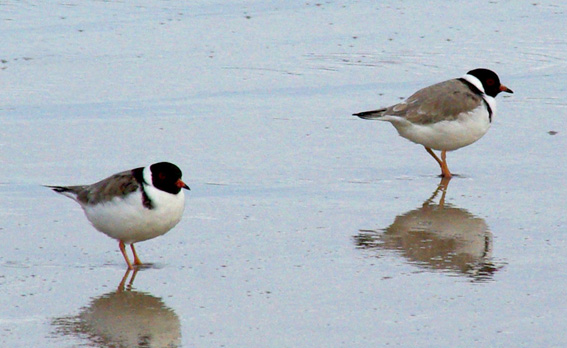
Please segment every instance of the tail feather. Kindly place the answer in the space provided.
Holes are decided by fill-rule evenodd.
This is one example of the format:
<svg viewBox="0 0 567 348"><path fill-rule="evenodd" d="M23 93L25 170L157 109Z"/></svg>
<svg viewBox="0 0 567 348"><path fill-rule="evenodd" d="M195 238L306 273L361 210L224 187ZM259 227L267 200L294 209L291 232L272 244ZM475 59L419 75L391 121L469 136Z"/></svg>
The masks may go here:
<svg viewBox="0 0 567 348"><path fill-rule="evenodd" d="M45 185L43 186L52 189L53 191L63 195L72 199L78 202L78 196L77 198L78 193L77 188L79 188L80 187L76 187L70 186L72 187L59 186L55 186Z"/></svg>
<svg viewBox="0 0 567 348"><path fill-rule="evenodd" d="M371 120L374 119L378 119L384 116L384 112L386 111L386 108L381 109L362 112L353 114L353 116L357 116L363 119L367 119Z"/></svg>
<svg viewBox="0 0 567 348"><path fill-rule="evenodd" d="M71 192L71 190L67 187L59 186L55 186L45 185L43 186L49 188L58 193Z"/></svg>

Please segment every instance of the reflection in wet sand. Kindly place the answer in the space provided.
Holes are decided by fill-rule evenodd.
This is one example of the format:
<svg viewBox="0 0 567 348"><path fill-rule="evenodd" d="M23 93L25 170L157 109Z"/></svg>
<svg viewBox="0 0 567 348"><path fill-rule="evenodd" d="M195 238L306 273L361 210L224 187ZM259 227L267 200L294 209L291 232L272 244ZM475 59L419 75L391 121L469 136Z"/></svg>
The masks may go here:
<svg viewBox="0 0 567 348"><path fill-rule="evenodd" d="M393 223L383 230L360 230L358 235L354 237L356 244L359 248L373 250L395 250L412 263L426 269L449 271L468 276L477 281L490 280L498 269L491 261L492 247L493 242L492 235L487 224L483 219L473 215L466 210L444 203L449 180L443 179L431 197L425 201L421 207L396 217ZM442 194L438 204L433 201L441 191Z"/></svg>
<svg viewBox="0 0 567 348"><path fill-rule="evenodd" d="M134 272L128 284L126 284L130 271L127 271L116 291L101 296L92 300L88 306L82 309L78 315L59 318L55 318L51 323L56 327L55 331L58 335L67 336L73 336L79 339L89 341L98 347L165 347L172 348L181 346L181 331L179 318L172 309L166 307L161 299L146 293L132 290L132 285L137 271Z"/></svg>

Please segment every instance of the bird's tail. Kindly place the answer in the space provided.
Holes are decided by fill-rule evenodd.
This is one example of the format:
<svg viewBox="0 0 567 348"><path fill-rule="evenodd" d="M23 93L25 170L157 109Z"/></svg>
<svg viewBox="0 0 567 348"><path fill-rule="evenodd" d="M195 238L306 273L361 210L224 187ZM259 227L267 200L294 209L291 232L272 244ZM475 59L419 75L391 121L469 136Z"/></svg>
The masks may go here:
<svg viewBox="0 0 567 348"><path fill-rule="evenodd" d="M45 185L43 186L49 188L58 193L70 192L71 190L69 188L61 186L55 186Z"/></svg>
<svg viewBox="0 0 567 348"><path fill-rule="evenodd" d="M382 109L374 110L370 111L366 111L358 113L353 114L353 116L357 116L363 119L368 119L370 120L374 119L378 119L384 116L384 112L386 111L386 107Z"/></svg>
<svg viewBox="0 0 567 348"><path fill-rule="evenodd" d="M76 201L77 201L77 192L76 187L53 186L48 185L43 186L51 189L55 192L59 193Z"/></svg>

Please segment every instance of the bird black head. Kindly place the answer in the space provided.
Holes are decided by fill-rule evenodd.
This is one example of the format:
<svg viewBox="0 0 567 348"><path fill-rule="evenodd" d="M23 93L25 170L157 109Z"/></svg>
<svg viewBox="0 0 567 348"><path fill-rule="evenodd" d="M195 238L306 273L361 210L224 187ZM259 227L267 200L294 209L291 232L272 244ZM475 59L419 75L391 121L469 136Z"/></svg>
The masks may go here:
<svg viewBox="0 0 567 348"><path fill-rule="evenodd" d="M163 191L173 194L178 194L182 188L189 189L189 187L181 180L182 174L181 170L175 165L171 163L167 162L160 162L151 165L150 169L152 177L152 185L156 188Z"/></svg>
<svg viewBox="0 0 567 348"><path fill-rule="evenodd" d="M469 71L467 74L474 76L479 79L483 86L485 91L485 94L490 96L495 97L501 92L513 93L513 91L507 87L501 84L498 75L494 72L488 69L479 68Z"/></svg>

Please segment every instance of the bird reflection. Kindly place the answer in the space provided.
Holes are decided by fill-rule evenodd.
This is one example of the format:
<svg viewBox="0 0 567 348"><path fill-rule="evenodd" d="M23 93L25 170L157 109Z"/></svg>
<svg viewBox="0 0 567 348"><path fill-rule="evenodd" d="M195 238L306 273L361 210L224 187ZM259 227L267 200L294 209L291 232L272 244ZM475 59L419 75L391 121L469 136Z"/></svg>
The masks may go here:
<svg viewBox="0 0 567 348"><path fill-rule="evenodd" d="M393 250L398 252L411 262L425 269L447 271L460 275L468 276L474 281L483 281L492 279L493 275L499 268L495 266L491 259L493 240L488 226L483 219L473 215L465 209L458 208L444 202L450 180L443 178L430 198L425 201L421 207L398 216L390 226L382 230L360 230L358 235L354 237L356 245L361 249L376 250ZM435 203L435 198L441 193L440 203Z"/></svg>
<svg viewBox="0 0 567 348"><path fill-rule="evenodd" d="M137 270L133 272L129 282L127 281L131 271L127 270L117 290L93 299L87 307L82 308L79 315L55 318L52 322L58 335L69 336L89 341L98 347L163 347L172 348L181 346L181 331L179 318L172 309L166 307L161 299L144 292L135 291L132 287Z"/></svg>

